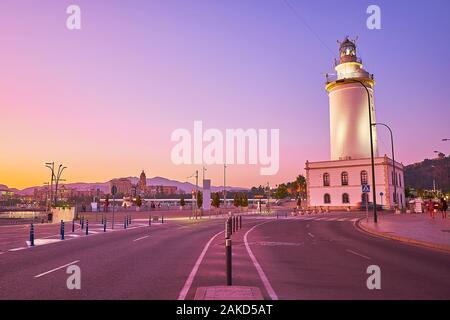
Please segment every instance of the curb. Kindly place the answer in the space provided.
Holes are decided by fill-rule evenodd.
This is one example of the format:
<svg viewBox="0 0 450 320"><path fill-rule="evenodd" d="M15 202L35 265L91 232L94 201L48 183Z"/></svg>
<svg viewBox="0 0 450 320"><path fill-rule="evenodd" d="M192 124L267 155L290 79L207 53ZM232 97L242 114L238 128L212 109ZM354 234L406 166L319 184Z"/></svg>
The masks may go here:
<svg viewBox="0 0 450 320"><path fill-rule="evenodd" d="M368 227L362 226L361 221L367 218L361 218L355 223L356 227L362 231L372 235L384 238L401 242L430 249L440 250L445 252L450 253L450 245L441 244L430 242L409 238L400 236L392 235L387 233L376 231Z"/></svg>

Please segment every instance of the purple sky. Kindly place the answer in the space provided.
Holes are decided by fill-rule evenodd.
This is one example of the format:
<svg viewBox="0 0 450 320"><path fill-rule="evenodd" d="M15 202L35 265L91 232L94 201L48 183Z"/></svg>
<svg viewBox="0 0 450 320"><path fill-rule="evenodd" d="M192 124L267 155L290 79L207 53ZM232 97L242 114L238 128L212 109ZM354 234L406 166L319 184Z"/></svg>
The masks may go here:
<svg viewBox="0 0 450 320"><path fill-rule="evenodd" d="M435 149L450 153L450 143L443 144L441 138L450 138L448 126L450 111L446 79L449 75L450 27L450 1L440 1L310 1L288 0L315 33L305 26L283 0L256 0L62 1L4 1L0 3L1 76L0 81L0 135L1 139L0 182L16 188L39 184L49 179L43 163L50 160L67 164L66 181L104 181L117 176L137 175L144 168L149 176L159 175L183 181L195 170L195 166L174 166L170 160L170 133L177 128L192 128L194 120L202 120L206 128L280 128L280 172L274 177L259 176L259 166L231 166L228 182L235 185L248 186L270 182L274 184L290 180L303 171L305 160L329 160L329 113L323 73L332 71L333 58L337 56L337 39L359 36L358 51L366 69L376 76L375 102L378 121L390 124L395 132L397 159L405 164L432 157ZM82 11L82 31L70 31L65 28L66 9L69 4L78 4ZM369 4L378 4L382 11L382 30L368 30L366 9ZM379 128L380 154L390 153L389 137L384 129ZM215 186L222 183L222 167L212 165L207 171Z"/></svg>

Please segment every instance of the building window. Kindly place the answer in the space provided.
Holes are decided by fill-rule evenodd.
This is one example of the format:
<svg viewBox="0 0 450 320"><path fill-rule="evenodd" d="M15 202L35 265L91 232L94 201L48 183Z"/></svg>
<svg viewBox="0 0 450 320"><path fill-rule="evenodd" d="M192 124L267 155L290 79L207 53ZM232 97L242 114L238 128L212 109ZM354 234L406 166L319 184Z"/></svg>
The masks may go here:
<svg viewBox="0 0 450 320"><path fill-rule="evenodd" d="M363 170L362 172L361 170L361 184L363 185L368 184L368 175L367 171Z"/></svg>
<svg viewBox="0 0 450 320"><path fill-rule="evenodd" d="M331 198L329 194L325 194L324 197L324 203L326 204L330 204L331 202Z"/></svg>
<svg viewBox="0 0 450 320"><path fill-rule="evenodd" d="M348 185L348 173L346 172L342 172L341 177L341 184L344 186Z"/></svg>
<svg viewBox="0 0 450 320"><path fill-rule="evenodd" d="M330 186L330 175L328 173L324 173L323 176L323 186Z"/></svg>
<svg viewBox="0 0 450 320"><path fill-rule="evenodd" d="M346 193L345 192L342 196L342 203L348 204L350 202L349 199L349 195Z"/></svg>

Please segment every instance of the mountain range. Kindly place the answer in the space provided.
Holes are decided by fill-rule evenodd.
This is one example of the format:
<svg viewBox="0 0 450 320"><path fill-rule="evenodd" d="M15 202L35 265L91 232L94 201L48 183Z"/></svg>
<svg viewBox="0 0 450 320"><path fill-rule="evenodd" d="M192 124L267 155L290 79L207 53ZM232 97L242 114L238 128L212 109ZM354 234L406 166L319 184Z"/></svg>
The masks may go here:
<svg viewBox="0 0 450 320"><path fill-rule="evenodd" d="M154 177L152 178L146 178L147 185L151 185L174 186L178 188L178 190L182 190L187 193L190 193L195 187L195 185L189 182L180 182L176 180L173 180L162 177ZM99 189L105 193L109 193L110 191L109 181L105 182L87 183L84 182L72 183L64 184L66 188L75 189L82 191L85 191L93 189ZM35 186L26 188L21 190L14 188L8 188L5 184L0 184L0 191L9 191L22 196L32 195L35 189L47 188L44 186ZM244 191L249 189L247 188L230 186L226 186L226 190L231 191ZM223 191L223 186L212 186L210 191L214 192ZM139 177L125 177L128 179L134 184L135 184L139 181ZM200 189L202 187L199 183Z"/></svg>

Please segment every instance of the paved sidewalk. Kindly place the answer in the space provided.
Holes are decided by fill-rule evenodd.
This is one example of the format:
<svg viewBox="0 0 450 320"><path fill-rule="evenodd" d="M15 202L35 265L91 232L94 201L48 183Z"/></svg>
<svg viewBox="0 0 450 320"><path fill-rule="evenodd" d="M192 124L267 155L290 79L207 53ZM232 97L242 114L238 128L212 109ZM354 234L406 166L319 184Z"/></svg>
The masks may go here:
<svg viewBox="0 0 450 320"><path fill-rule="evenodd" d="M431 218L426 214L402 214L398 215L391 214L387 215L380 215L378 221L378 225L374 225L373 218L370 218L368 223L365 218L359 221L359 226L365 231L373 234L400 241L423 246L444 250L450 252L450 218L442 219L440 214L436 214L435 220Z"/></svg>

